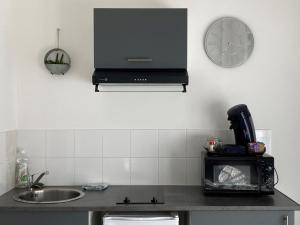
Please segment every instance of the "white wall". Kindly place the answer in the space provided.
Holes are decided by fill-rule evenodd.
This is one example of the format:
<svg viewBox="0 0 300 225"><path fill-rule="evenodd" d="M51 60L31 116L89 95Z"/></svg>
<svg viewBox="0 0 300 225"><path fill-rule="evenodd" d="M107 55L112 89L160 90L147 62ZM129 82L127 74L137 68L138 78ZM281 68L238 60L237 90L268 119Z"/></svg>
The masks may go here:
<svg viewBox="0 0 300 225"><path fill-rule="evenodd" d="M240 1L236 0L222 1L201 1L147 0L129 1L120 0L110 1L56 0L50 1L31 0L24 2L16 1L14 16L19 19L15 22L15 49L13 53L17 60L19 80L19 128L165 128L228 128L225 111L231 106L241 102L249 105L257 127L275 129L275 135L281 136L285 123L285 113L288 108L296 120L299 108L295 98L299 92L297 88L298 74L300 66L298 62L300 54L298 41L300 36L299 19L299 1ZM91 81L91 75L93 71L93 18L92 13L94 7L189 7L189 70L191 83L187 94L169 93L95 93ZM255 38L255 48L253 54L247 63L235 69L224 69L216 66L207 58L203 49L203 36L208 24L218 17L226 15L236 16L246 22L253 31ZM72 67L65 77L53 77L44 68L43 59L45 52L56 45L56 27L61 27L61 46L69 52L72 58ZM273 116L268 116L271 111Z"/></svg>
<svg viewBox="0 0 300 225"><path fill-rule="evenodd" d="M19 1L15 0L12 15L14 19L12 28L15 35L10 39L14 46L11 53L16 63L13 65L18 75L19 86L18 91L18 128L25 129L100 128L190 128L227 129L226 111L229 107L238 103L246 103L251 111L257 128L270 128L273 132L273 141L272 145L280 178L279 188L300 202L299 186L300 182L296 169L300 155L296 146L299 138L300 120L299 86L300 80L300 43L300 0L267 0L263 1L255 0L250 1L230 0L225 1L213 0L134 0L57 0L47 1L35 0ZM93 67L93 45L92 12L94 7L187 7L189 11L189 50L188 55L190 82L187 94L172 93L94 93L91 78ZM252 55L246 64L234 69L223 69L210 62L203 50L203 35L208 25L216 18L228 15L237 17L247 23L254 33L255 47ZM62 47L72 56L72 69L64 77L52 77L43 66L43 57L47 50L55 46L55 31L57 27L61 28Z"/></svg>
<svg viewBox="0 0 300 225"><path fill-rule="evenodd" d="M14 67L12 61L13 63L13 42L10 40L12 36L11 28L13 18L12 9L12 2L8 0L1 1L0 14L0 77L0 131L4 131L14 129L16 128L16 80L13 71Z"/></svg>

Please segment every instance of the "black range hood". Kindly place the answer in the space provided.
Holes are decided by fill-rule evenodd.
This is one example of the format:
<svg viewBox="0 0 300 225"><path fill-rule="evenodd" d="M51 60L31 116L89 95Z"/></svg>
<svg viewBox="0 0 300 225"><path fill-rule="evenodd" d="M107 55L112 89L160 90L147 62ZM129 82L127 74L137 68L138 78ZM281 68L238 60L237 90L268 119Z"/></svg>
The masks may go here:
<svg viewBox="0 0 300 225"><path fill-rule="evenodd" d="M187 9L177 9L173 8L169 9L115 9L100 8L94 10L94 65L95 69L92 80L95 87L96 92L101 91L100 86L137 86L181 86L183 92L186 92L186 85L188 85L187 60Z"/></svg>
<svg viewBox="0 0 300 225"><path fill-rule="evenodd" d="M95 91L99 93L99 85L143 85L157 86L158 85L182 85L182 92L186 92L186 85L188 85L188 77L187 70L183 69L96 69L93 75L93 83L95 86Z"/></svg>

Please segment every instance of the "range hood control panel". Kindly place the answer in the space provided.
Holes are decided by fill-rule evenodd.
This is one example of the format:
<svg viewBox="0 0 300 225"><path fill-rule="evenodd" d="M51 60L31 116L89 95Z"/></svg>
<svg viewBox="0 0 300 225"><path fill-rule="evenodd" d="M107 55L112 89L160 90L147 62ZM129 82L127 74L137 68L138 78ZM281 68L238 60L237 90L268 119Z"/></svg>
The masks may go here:
<svg viewBox="0 0 300 225"><path fill-rule="evenodd" d="M105 84L128 83L141 83L156 84L160 83L165 84L171 83L178 84L188 84L188 75L186 69L181 69L149 70L144 69L142 70L126 70L118 69L120 70L112 69L96 69L93 76L93 83L96 84L107 83Z"/></svg>
<svg viewBox="0 0 300 225"><path fill-rule="evenodd" d="M139 78L134 78L133 81L136 82L147 82L147 78L137 77Z"/></svg>

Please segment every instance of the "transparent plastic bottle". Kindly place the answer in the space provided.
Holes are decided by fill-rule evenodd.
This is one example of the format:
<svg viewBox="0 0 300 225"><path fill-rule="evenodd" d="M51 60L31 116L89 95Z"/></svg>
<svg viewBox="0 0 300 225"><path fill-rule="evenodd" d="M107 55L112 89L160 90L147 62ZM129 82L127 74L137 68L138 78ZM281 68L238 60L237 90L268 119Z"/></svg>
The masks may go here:
<svg viewBox="0 0 300 225"><path fill-rule="evenodd" d="M29 174L28 169L28 157L24 149L20 148L18 148L17 151L16 161L15 180L15 186L18 188L26 188L28 185Z"/></svg>

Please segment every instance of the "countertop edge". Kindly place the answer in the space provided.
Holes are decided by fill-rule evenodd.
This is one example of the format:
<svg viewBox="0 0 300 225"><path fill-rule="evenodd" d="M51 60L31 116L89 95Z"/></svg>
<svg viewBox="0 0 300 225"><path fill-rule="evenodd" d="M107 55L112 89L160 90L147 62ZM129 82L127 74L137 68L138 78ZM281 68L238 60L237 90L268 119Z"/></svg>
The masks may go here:
<svg viewBox="0 0 300 225"><path fill-rule="evenodd" d="M13 189L0 197L0 213L3 212L13 211L26 212L31 211L50 212L61 211L68 212L109 211L113 212L120 211L175 211L300 211L300 205L295 201L278 190L275 190L275 194L271 196L265 196L257 200L252 198L239 196L229 197L208 196L204 195L200 186L128 186L112 186L108 189L102 192L88 192L85 198L65 203L53 204L34 204L22 203L14 201L12 197L21 190ZM118 202L129 193L137 193L143 194L153 190L153 187L157 191L162 192L165 199L165 204L125 205L115 204ZM82 189L77 186L63 186L78 189Z"/></svg>
<svg viewBox="0 0 300 225"><path fill-rule="evenodd" d="M0 207L0 212L14 211L21 212L35 211L48 212L62 211L67 212L71 212L78 211L82 212L97 211L123 212L136 211L194 211L300 211L300 206L296 207L276 207L254 206L208 206L185 206L187 207L182 206L168 207L168 206L156 208L136 207L126 207L128 208L123 207L121 208L113 206L103 207L60 207L62 206L54 207L15 207Z"/></svg>

